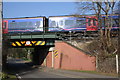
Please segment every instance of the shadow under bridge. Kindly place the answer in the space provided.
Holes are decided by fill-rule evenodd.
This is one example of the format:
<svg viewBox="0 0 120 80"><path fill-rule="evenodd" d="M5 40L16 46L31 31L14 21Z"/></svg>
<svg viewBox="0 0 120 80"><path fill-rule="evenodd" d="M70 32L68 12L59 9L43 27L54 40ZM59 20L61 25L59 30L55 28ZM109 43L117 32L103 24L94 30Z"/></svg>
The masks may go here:
<svg viewBox="0 0 120 80"><path fill-rule="evenodd" d="M46 57L49 51L50 47L54 47L55 46L54 43L55 45L55 40L59 38L58 37L55 33L43 33L39 34L19 34L15 35L17 34L13 35L7 35L10 48L24 48L29 47L34 48L34 51L32 52L33 58L32 56L32 61L34 65L41 65Z"/></svg>

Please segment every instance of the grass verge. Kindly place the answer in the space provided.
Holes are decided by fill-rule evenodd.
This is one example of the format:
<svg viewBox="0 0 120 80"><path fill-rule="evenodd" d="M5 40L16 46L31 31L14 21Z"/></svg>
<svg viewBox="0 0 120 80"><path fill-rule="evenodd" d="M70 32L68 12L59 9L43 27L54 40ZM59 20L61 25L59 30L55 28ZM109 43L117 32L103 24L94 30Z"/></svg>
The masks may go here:
<svg viewBox="0 0 120 80"><path fill-rule="evenodd" d="M6 73L1 72L0 75L1 80L5 80L12 79L17 79L15 75L10 75Z"/></svg>
<svg viewBox="0 0 120 80"><path fill-rule="evenodd" d="M88 73L101 75L112 76L117 77L118 75L119 74L111 73L107 73L94 71L86 71L74 70L69 70L72 71L81 72Z"/></svg>

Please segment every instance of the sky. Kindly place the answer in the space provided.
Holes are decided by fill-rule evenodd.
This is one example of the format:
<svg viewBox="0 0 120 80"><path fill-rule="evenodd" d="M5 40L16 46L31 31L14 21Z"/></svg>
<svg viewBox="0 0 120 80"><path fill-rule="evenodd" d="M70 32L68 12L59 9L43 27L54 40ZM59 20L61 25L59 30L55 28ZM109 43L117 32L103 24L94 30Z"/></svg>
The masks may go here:
<svg viewBox="0 0 120 80"><path fill-rule="evenodd" d="M45 17L53 16L68 15L75 14L77 11L76 7L76 3L74 2L4 2L3 5L3 18L11 18L24 17L28 17L43 16L47 16Z"/></svg>
<svg viewBox="0 0 120 80"><path fill-rule="evenodd" d="M76 14L80 14L82 11L80 11L82 10L78 11L78 6L75 1L71 2L73 1L67 2L68 1L64 2L41 2L43 1L39 2L11 2L13 1L9 2L5 1L7 2L3 2L3 18L14 18L25 17L29 17L44 16L48 17L51 16L59 16ZM94 14L94 13L92 10L91 12L89 11L84 12L88 14L91 13L89 14ZM30 0L33 1L35 0ZM21 0L17 0L19 1ZM25 1L27 0L23 0Z"/></svg>

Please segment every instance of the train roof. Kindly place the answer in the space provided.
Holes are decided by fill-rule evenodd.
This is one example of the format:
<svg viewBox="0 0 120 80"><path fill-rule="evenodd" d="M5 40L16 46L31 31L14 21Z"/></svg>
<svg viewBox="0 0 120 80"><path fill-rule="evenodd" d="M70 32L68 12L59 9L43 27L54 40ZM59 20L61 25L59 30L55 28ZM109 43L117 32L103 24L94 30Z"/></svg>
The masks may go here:
<svg viewBox="0 0 120 80"><path fill-rule="evenodd" d="M24 17L12 18L2 18L6 20L13 19L28 19L32 18L30 19L35 18L47 18L44 16L38 16L34 17Z"/></svg>
<svg viewBox="0 0 120 80"><path fill-rule="evenodd" d="M94 16L98 16L95 14L90 14L88 15L67 15L55 16L49 16L48 18L61 17L84 17L82 18L86 17L88 17L92 16L90 17ZM117 14L110 15L110 14L107 16L112 16L114 18L118 18L120 16ZM106 15L101 14L102 17L105 17Z"/></svg>
<svg viewBox="0 0 120 80"><path fill-rule="evenodd" d="M51 17L81 17L92 16L96 16L94 15L62 15L60 16L48 16Z"/></svg>

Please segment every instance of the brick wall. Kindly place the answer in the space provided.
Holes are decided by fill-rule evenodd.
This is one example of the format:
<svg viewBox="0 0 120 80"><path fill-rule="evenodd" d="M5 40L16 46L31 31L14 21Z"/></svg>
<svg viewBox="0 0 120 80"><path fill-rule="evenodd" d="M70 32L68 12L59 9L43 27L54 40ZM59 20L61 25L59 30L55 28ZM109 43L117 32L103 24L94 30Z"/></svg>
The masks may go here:
<svg viewBox="0 0 120 80"><path fill-rule="evenodd" d="M90 56L83 52L68 44L64 42L56 42L55 45L55 50L57 50L58 55L56 56L55 54L54 59L54 68L57 69L61 69L76 70L88 70L92 71L96 70L95 61L95 57ZM48 61L52 61L50 59L51 56L52 58L51 53L49 53L47 57L47 64L51 64L52 63Z"/></svg>

